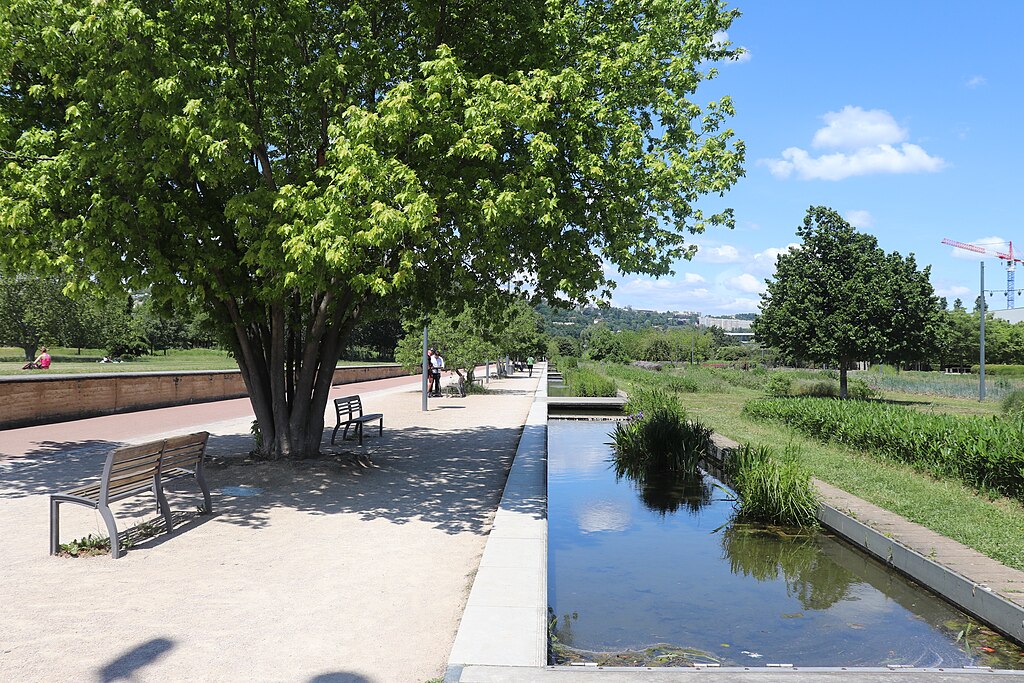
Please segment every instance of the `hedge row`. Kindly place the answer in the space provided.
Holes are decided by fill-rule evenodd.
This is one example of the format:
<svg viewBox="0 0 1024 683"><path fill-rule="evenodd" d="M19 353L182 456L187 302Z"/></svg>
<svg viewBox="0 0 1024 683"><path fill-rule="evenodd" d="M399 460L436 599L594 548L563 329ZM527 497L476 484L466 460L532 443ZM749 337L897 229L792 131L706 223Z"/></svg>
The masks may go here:
<svg viewBox="0 0 1024 683"><path fill-rule="evenodd" d="M744 406L744 413L756 419L777 421L787 424L808 435L824 441L843 444L891 459L907 463L939 477L953 478L981 490L991 490L1024 500L1024 423L1014 420L924 413L896 405L872 402L811 398L781 398L750 401Z"/></svg>

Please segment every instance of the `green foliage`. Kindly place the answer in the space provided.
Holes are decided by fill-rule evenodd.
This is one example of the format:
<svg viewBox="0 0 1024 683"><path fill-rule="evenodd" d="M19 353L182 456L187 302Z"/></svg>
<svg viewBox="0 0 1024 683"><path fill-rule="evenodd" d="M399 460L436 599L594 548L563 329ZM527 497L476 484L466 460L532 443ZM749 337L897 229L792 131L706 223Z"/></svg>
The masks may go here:
<svg viewBox="0 0 1024 683"><path fill-rule="evenodd" d="M1024 422L992 418L969 417L924 413L893 404L856 401L849 402L812 398L757 399L744 405L744 413L756 419L782 422L806 434L824 441L843 444L880 457L908 463L935 476L953 478L981 490L992 490L1024 500Z"/></svg>
<svg viewBox="0 0 1024 683"><path fill-rule="evenodd" d="M799 451L794 447L788 446L780 453L767 446L755 446L746 443L734 451L728 462L730 484L737 494L737 517L740 521L800 527L817 526L817 510L820 504L809 473L799 462Z"/></svg>
<svg viewBox="0 0 1024 683"><path fill-rule="evenodd" d="M9 0L0 5L0 115L0 262L18 273L43 269L71 276L73 288L149 289L158 303L197 300L238 360L272 457L303 457L319 450L329 386L325 378L342 353L346 337L366 312L431 311L509 289L560 304L610 296L609 263L628 273L665 274L678 259L693 255L688 235L735 222L730 209L707 215L699 208L703 195L723 195L743 173L744 145L726 125L735 108L728 96L702 105L695 91L718 74L714 62L736 58L737 51L717 39L739 13L714 0L606 3L593 0L473 4L271 3L239 4L216 0L171 11L161 3Z"/></svg>
<svg viewBox="0 0 1024 683"><path fill-rule="evenodd" d="M986 364L986 375L1010 377L1024 377L1024 365L1008 365ZM980 365L976 365L971 366L971 372L974 374L980 374Z"/></svg>
<svg viewBox="0 0 1024 683"><path fill-rule="evenodd" d="M1007 394L1003 399L1001 403L1002 412L1010 419L1024 421L1024 389L1020 389Z"/></svg>
<svg viewBox="0 0 1024 683"><path fill-rule="evenodd" d="M613 397L617 395L617 387L614 381L588 367L579 366L574 368L563 370L563 377L573 395L583 397Z"/></svg>
<svg viewBox="0 0 1024 683"><path fill-rule="evenodd" d="M773 397L782 397L789 396L793 378L787 374L779 372L775 372L765 381L764 390L767 395Z"/></svg>
<svg viewBox="0 0 1024 683"><path fill-rule="evenodd" d="M108 537L90 534L85 537L77 539L65 544L60 544L59 551L73 557L100 555L109 553L111 550L111 541Z"/></svg>
<svg viewBox="0 0 1024 683"><path fill-rule="evenodd" d="M841 371L842 394L845 399L846 371L855 360L867 358L906 361L921 359L931 351L937 332L941 307L929 281L929 268L918 271L913 255L906 258L895 252L887 254L879 248L875 237L859 233L833 210L820 206L810 208L797 234L802 240L800 247L778 256L775 274L762 298L762 314L752 325L759 343L779 349L786 357L838 365Z"/></svg>

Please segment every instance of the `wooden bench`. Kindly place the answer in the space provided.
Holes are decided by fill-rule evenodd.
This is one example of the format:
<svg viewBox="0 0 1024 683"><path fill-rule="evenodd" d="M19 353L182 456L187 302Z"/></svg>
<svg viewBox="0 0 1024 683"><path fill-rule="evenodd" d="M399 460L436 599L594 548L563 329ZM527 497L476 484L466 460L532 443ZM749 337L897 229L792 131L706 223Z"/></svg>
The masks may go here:
<svg viewBox="0 0 1024 683"><path fill-rule="evenodd" d="M358 395L337 398L334 402L337 416L337 424L332 434L331 442L333 446L338 429L344 426L343 441L347 436L348 428L354 425L359 439L359 444L362 445L363 433L363 425L368 422L379 421L379 435L382 436L383 414L379 413L368 414L364 415L360 397Z"/></svg>
<svg viewBox="0 0 1024 683"><path fill-rule="evenodd" d="M110 537L112 558L118 558L123 554L119 544L117 527L109 504L150 491L157 499L158 509L164 518L168 533L172 528L172 515L162 486L167 482L186 477L194 477L203 493L206 514L212 510L211 498L203 470L208 432L192 434L114 449L107 458L100 481L62 493L50 494L50 555L58 554L59 548L59 506L63 503L73 503L96 509L104 520Z"/></svg>

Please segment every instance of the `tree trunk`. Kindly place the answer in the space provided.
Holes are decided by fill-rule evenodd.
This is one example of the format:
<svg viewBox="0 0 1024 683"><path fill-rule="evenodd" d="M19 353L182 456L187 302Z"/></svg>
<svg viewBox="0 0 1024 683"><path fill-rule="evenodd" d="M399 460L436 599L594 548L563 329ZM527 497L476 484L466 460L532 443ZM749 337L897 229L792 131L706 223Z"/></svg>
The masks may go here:
<svg viewBox="0 0 1024 683"><path fill-rule="evenodd" d="M847 375L849 363L845 360L840 361L840 399L848 399L848 377Z"/></svg>
<svg viewBox="0 0 1024 683"><path fill-rule="evenodd" d="M27 362L35 361L36 356L36 352L38 348L38 345L23 345L22 348L25 353L25 357Z"/></svg>
<svg viewBox="0 0 1024 683"><path fill-rule="evenodd" d="M324 430L325 412L342 343L355 323L359 311L350 296L336 297L328 293L303 302L279 301L269 307L261 322L245 324L236 301L223 302L233 322L232 346L256 417L262 446L261 457L268 459L299 459L319 456Z"/></svg>

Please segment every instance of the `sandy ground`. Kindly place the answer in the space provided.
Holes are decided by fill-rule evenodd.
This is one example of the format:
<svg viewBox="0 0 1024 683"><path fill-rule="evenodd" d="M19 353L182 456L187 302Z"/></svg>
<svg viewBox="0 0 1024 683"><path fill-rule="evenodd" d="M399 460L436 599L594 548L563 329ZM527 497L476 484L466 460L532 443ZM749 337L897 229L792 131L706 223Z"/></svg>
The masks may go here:
<svg viewBox="0 0 1024 683"><path fill-rule="evenodd" d="M385 413L384 437L369 429L362 448L351 440L330 448L330 426L323 442L331 457L288 465L246 462L251 414L208 422L219 415L215 404L158 410L55 425L48 428L0 432L0 535L5 551L0 563L0 681L200 681L419 682L441 677L540 373L490 382L490 394L432 400L424 414L416 383L378 390L351 384L333 394L361 392L366 411ZM116 445L201 429L211 431L208 477L213 492L214 514L198 516L199 492L193 481L176 481L169 501L177 519L172 533L140 541L123 557L64 558L48 556L48 495L97 478L107 452ZM100 515L83 506L61 507L61 542L105 531ZM115 505L120 530L159 519L154 502L143 496ZM184 409L196 410L189 426L180 418Z"/></svg>

